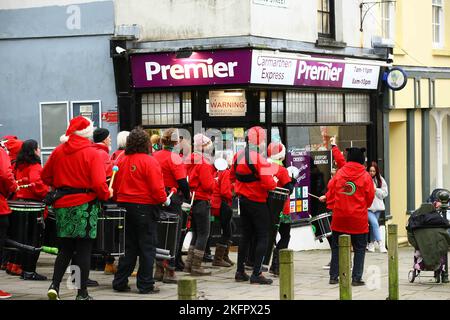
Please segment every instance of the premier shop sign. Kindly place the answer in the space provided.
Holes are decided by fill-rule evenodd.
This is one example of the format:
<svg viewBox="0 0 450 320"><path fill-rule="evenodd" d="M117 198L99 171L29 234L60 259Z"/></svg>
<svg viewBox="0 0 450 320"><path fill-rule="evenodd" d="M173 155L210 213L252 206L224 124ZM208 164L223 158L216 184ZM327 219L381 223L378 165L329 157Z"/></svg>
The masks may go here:
<svg viewBox="0 0 450 320"><path fill-rule="evenodd" d="M136 88L221 85L228 84L249 84L282 85L300 87L328 87L332 88L377 89L380 70L380 66L368 64L350 62L326 57L306 57L300 54L286 53L276 53L272 51L242 49L228 50L194 52L189 58L177 58L175 53L130 55L133 85Z"/></svg>

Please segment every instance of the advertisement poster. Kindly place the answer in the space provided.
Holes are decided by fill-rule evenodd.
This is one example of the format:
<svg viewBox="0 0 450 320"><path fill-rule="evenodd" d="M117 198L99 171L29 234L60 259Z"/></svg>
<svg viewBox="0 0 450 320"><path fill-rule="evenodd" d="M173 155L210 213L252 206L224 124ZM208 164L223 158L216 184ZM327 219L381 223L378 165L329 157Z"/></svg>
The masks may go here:
<svg viewBox="0 0 450 320"><path fill-rule="evenodd" d="M286 163L287 168L292 167L299 173L296 182L293 192L290 197L290 212L293 221L308 218L326 212L326 204L319 201L315 196L319 197L326 193L326 189L330 176L332 162L331 151L306 151L298 149L291 149L287 152Z"/></svg>

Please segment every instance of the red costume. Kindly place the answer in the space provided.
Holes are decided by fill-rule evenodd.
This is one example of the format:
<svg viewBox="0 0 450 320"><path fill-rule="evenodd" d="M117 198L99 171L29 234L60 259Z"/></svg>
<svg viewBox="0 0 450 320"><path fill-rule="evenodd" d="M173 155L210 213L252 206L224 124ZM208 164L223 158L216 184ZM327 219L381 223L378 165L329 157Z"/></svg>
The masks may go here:
<svg viewBox="0 0 450 320"><path fill-rule="evenodd" d="M346 161L343 155L339 149L336 145L332 145L332 156L337 165L338 169L342 168L346 163ZM329 192L330 188L332 179L331 178L327 185L326 202L326 206L328 210L333 210L334 202L334 195Z"/></svg>
<svg viewBox="0 0 450 320"><path fill-rule="evenodd" d="M153 153L153 157L157 160L161 167L162 172L164 179L164 186L170 188L174 187L178 189L178 184L177 180L185 179L187 175L186 172L186 168L181 157L177 154L169 150L161 150Z"/></svg>
<svg viewBox="0 0 450 320"><path fill-rule="evenodd" d="M0 147L0 215L6 215L12 213L7 203L7 197L12 193L16 191L17 185L11 169L11 165L10 160L5 150Z"/></svg>
<svg viewBox="0 0 450 320"><path fill-rule="evenodd" d="M105 165L106 177L111 177L112 175L112 170L113 164L110 158L109 153L109 147L102 143L96 143L92 145L99 153Z"/></svg>
<svg viewBox="0 0 450 320"><path fill-rule="evenodd" d="M292 181L291 176L290 178L289 173L285 167L275 163L271 163L271 165L273 169L274 175L278 178L277 187L284 188L284 186ZM290 199L288 198L285 203L283 210L283 214L290 215Z"/></svg>
<svg viewBox="0 0 450 320"><path fill-rule="evenodd" d="M206 158L202 155L195 152L191 154L190 161L186 166L187 171L189 179L189 186L191 191L195 192L195 196L194 200L203 200L210 201L211 199L214 187L214 173L215 169Z"/></svg>
<svg viewBox="0 0 450 320"><path fill-rule="evenodd" d="M214 189L211 201L211 214L214 216L220 216L220 208L223 200L231 207L232 201L232 186L230 178L230 171L231 170L227 169L222 171L217 171L216 176L214 180Z"/></svg>
<svg viewBox="0 0 450 320"><path fill-rule="evenodd" d="M17 191L14 198L23 199L30 199L40 201L44 199L50 188L41 180L42 166L38 163L32 164L28 164L22 163L16 168L14 173L17 181L23 180L18 184L25 185L32 185L26 188L22 188Z"/></svg>
<svg viewBox="0 0 450 320"><path fill-rule="evenodd" d="M157 205L165 202L167 198L166 194L160 165L153 157L143 153L135 153L137 154L125 155L119 159L118 164L119 170L116 175L113 187L118 202Z"/></svg>
<svg viewBox="0 0 450 320"><path fill-rule="evenodd" d="M107 200L109 197L109 190L106 181L106 175L104 162L98 155L98 151L93 146L92 142L86 138L73 134L68 139L68 141L60 145L52 152L43 169L41 177L44 183L55 188L67 187L78 188L87 188L92 190L92 192L67 195L55 201L54 207L59 208L77 206L91 201L97 198L101 200Z"/></svg>

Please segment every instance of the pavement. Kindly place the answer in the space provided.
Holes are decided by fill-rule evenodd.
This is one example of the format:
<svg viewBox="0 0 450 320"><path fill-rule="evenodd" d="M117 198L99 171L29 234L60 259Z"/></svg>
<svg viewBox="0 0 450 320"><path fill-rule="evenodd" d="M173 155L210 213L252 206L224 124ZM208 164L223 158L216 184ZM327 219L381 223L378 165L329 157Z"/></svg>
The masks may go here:
<svg viewBox="0 0 450 320"><path fill-rule="evenodd" d="M211 276L197 277L198 300L279 300L279 278L271 276L269 272L265 275L273 279L273 285L252 285L248 283L238 283L234 281L235 267L225 268L214 267L210 263L205 264L212 272ZM339 285L328 285L329 276L327 270L321 268L330 261L330 250L314 250L312 251L300 251L294 253L294 266L295 278L294 291L296 300L339 300ZM450 300L450 284L434 283L433 272L422 272L422 278L416 278L414 283L408 282L408 273L413 263L413 249L409 247L399 248L399 291L401 300ZM367 252L363 279L367 285L360 287L352 287L353 300L385 300L388 295L388 255L384 253L371 253ZM138 293L136 287L136 278L130 277L131 292L123 293L113 292L111 284L113 275L106 275L100 271L91 271L90 278L98 281L100 286L88 289L90 294L96 300L177 300L177 284L156 283L161 290L158 294L143 295ZM18 277L9 275L0 270L0 289L12 293L15 300L45 300L50 281L36 281L22 280ZM47 254L42 254L38 263L37 271L51 279L55 257ZM63 279L60 295L62 300L73 300L76 295L76 290L69 290ZM181 272L177 272L178 278L187 277L191 275ZM230 252L230 258L236 262L236 252Z"/></svg>

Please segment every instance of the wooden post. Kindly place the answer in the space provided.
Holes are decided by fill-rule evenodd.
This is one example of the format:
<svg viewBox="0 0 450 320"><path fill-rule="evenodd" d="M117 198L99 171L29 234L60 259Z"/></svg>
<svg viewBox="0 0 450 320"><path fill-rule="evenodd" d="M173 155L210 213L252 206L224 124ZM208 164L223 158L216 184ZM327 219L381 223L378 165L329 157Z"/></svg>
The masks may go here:
<svg viewBox="0 0 450 320"><path fill-rule="evenodd" d="M280 272L279 276L280 282L280 300L294 300L294 266L293 261L294 257L293 250L289 249L283 249L279 251L279 266Z"/></svg>
<svg viewBox="0 0 450 320"><path fill-rule="evenodd" d="M350 269L351 257L351 237L348 235L339 235L339 276L340 296L340 300L352 300L351 277Z"/></svg>
<svg viewBox="0 0 450 320"><path fill-rule="evenodd" d="M183 278L178 280L178 300L196 300L197 298L197 280L192 278Z"/></svg>
<svg viewBox="0 0 450 320"><path fill-rule="evenodd" d="M389 285L389 293L388 300L399 300L399 295L398 258L398 225L388 225L388 255Z"/></svg>

